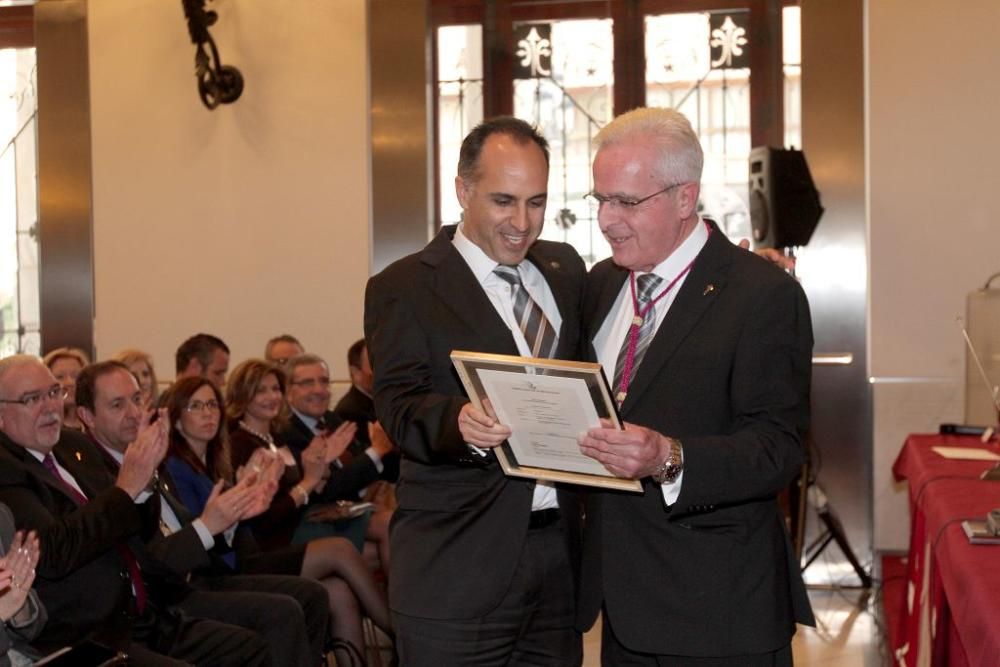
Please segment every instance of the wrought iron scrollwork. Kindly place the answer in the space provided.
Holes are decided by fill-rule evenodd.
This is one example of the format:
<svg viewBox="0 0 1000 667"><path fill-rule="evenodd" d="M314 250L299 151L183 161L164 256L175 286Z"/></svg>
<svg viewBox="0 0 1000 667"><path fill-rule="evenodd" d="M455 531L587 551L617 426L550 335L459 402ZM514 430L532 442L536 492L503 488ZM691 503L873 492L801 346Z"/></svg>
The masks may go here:
<svg viewBox="0 0 1000 667"><path fill-rule="evenodd" d="M192 42L196 45L195 61L199 95L204 105L210 110L214 109L220 104L229 104L235 102L243 92L244 80L238 69L229 65L222 65L216 43L207 29L218 20L218 13L205 9L206 0L181 0L184 10Z"/></svg>

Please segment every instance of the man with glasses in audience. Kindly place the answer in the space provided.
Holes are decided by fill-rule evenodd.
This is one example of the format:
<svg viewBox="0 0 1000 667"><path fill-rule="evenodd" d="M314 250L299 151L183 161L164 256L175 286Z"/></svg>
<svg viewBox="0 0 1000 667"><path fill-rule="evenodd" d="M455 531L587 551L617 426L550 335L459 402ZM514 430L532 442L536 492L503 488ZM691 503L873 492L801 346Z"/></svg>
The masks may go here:
<svg viewBox="0 0 1000 667"><path fill-rule="evenodd" d="M335 429L345 422L330 409L330 374L327 363L319 356L307 353L290 359L284 367L287 377L287 400L292 413L289 423L278 439L298 457L317 434ZM383 436L373 438L368 446L350 455L345 455L331 464L331 475L324 495L330 498L358 500L360 491L379 478L385 469L382 459L393 452L394 448L391 442Z"/></svg>
<svg viewBox="0 0 1000 667"><path fill-rule="evenodd" d="M286 572L282 574L240 574L243 556L260 557L259 551L246 542L250 534L234 535L237 523L258 515L269 506L276 487L247 477L231 488L210 496L201 517L192 517L163 479L150 500L160 503L160 530L146 540L151 553L188 578L197 589L177 605L188 614L240 625L257 631L270 643L275 665L295 666L316 663L324 651L329 612L326 590L318 582ZM143 427L144 410L141 389L127 367L116 361L105 361L85 366L76 382L76 407L88 435L112 473L117 473L130 446L137 440ZM82 447L70 449L72 456L87 450Z"/></svg>
<svg viewBox="0 0 1000 667"><path fill-rule="evenodd" d="M625 429L593 428L581 438L581 449L618 477L643 481L643 493L589 492L578 627L587 631L602 610L602 664L660 667L664 665L766 667L792 664L790 642L797 623L813 624L813 616L776 496L801 472L804 433L808 427L812 337L808 303L799 284L775 266L731 244L717 226L696 213L703 159L699 139L682 113L666 109L637 109L616 118L595 136L594 191L600 227L614 255L591 269L583 312L586 354L606 369Z"/></svg>
<svg viewBox="0 0 1000 667"><path fill-rule="evenodd" d="M0 500L12 510L19 529L36 531L42 548L34 585L51 617L36 643L48 649L73 644L89 635L130 655L130 664L145 665L213 664L222 665L272 665L269 647L255 632L215 621L185 617L170 608L190 592L189 586L174 572L146 552L142 539L158 530L159 504L150 500L149 484L167 449L166 423L147 430L130 446L112 483L96 449L83 447L70 454L62 440L75 434L61 431L64 392L50 372L36 357L16 355L0 360Z"/></svg>
<svg viewBox="0 0 1000 667"><path fill-rule="evenodd" d="M409 666L530 664L570 667L582 661L582 642L573 625L580 515L574 491L505 475L491 450L504 442L511 431L471 405L448 357L453 349L541 357L574 358L578 355L580 308L586 267L569 245L539 240L547 199L548 145L533 127L515 118L495 118L480 124L462 142L455 186L464 217L461 225L445 227L423 250L400 260L370 280L366 292L365 333L373 369L376 412L388 435L402 450L398 506L392 522L389 591L401 662Z"/></svg>
<svg viewBox="0 0 1000 667"><path fill-rule="evenodd" d="M265 349L265 360L280 367L284 367L288 360L305 352L304 348L296 337L288 334L283 334L270 339L266 344Z"/></svg>
<svg viewBox="0 0 1000 667"><path fill-rule="evenodd" d="M176 350L175 361L176 379L187 377L202 377L210 381L221 391L224 387L230 359L230 351L227 345L218 337L204 333L199 333L185 340Z"/></svg>

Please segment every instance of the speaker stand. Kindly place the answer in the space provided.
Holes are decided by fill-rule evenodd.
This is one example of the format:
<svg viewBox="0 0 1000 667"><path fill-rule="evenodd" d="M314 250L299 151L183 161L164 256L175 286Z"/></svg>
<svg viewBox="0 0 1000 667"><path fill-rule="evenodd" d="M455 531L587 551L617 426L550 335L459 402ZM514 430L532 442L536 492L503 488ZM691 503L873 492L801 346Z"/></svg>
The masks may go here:
<svg viewBox="0 0 1000 667"><path fill-rule="evenodd" d="M818 516L824 527L823 532L805 548L804 554L806 561L800 570L804 573L822 552L828 547L831 542L835 542L849 562L861 583L861 588L868 589L872 588L872 578L864 569L851 547L841 522L834 512L827 497L815 481L810 481L808 477L808 464L804 469L802 483L806 485L805 495L809 506L816 510ZM799 517L800 534L796 536L796 544L801 546L804 535L804 517Z"/></svg>

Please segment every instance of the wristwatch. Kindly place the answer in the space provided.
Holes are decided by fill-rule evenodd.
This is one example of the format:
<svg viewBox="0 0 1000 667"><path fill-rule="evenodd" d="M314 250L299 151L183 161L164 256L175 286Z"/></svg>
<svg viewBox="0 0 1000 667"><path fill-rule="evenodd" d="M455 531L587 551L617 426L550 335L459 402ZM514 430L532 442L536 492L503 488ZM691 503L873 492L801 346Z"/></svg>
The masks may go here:
<svg viewBox="0 0 1000 667"><path fill-rule="evenodd" d="M670 448L669 452L666 458L656 471L653 473L652 477L656 483L661 484L670 483L674 482L683 470L683 451L681 442L676 439L667 437Z"/></svg>

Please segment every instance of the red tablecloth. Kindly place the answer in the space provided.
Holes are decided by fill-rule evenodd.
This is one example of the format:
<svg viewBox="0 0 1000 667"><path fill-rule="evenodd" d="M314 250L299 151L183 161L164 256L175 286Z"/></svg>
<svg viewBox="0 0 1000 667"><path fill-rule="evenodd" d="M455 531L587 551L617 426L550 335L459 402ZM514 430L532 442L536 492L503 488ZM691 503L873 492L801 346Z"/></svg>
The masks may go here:
<svg viewBox="0 0 1000 667"><path fill-rule="evenodd" d="M898 666L946 665L950 667L1000 665L1000 546L969 544L961 526L963 519L982 519L989 510L1000 506L1000 482L979 480L980 473L994 464L983 461L945 459L931 449L935 446L983 448L1000 455L997 441L984 445L972 436L910 435L893 466L894 477L909 482L912 527L907 572L908 586L906 623L898 646L892 647Z"/></svg>

